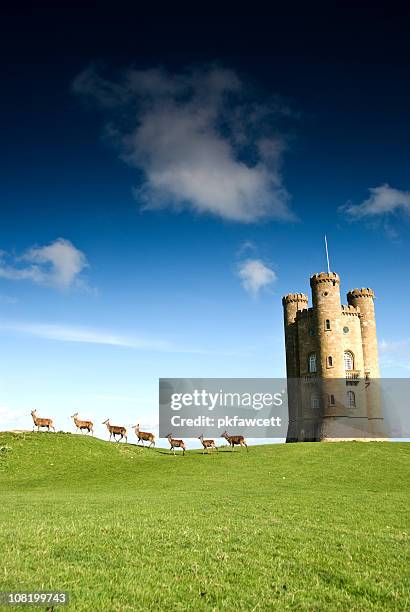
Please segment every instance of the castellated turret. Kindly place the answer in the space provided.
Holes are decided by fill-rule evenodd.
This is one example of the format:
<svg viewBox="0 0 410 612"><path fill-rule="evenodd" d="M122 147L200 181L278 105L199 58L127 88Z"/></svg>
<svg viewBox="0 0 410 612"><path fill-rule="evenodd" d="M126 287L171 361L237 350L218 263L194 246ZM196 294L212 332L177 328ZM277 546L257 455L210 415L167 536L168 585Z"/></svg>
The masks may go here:
<svg viewBox="0 0 410 612"><path fill-rule="evenodd" d="M374 293L372 289L364 288L351 290L347 295L348 304L360 311L359 312L360 324L362 341L363 357L365 374L369 377L378 378L380 377L378 357L378 349L376 329L375 311L374 306Z"/></svg>
<svg viewBox="0 0 410 612"><path fill-rule="evenodd" d="M374 389L369 391L370 381L379 378L379 373L374 303L374 292L370 289L354 289L347 294L348 305L341 305L339 275L333 272L321 272L310 277L313 307L308 308L308 297L302 293L292 293L283 297L286 355L289 401L289 422L288 441L352 438L380 435L382 418L380 404Z"/></svg>

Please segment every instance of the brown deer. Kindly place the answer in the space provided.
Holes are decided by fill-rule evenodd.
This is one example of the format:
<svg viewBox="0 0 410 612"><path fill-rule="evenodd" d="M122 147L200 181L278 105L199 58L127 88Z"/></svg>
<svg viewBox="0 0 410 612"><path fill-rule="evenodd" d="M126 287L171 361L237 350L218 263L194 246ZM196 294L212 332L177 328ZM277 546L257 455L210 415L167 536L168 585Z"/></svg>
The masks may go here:
<svg viewBox="0 0 410 612"><path fill-rule="evenodd" d="M199 436L199 438L203 447L202 455L203 454L204 454L206 449L208 454L209 453L209 449L213 449L217 451L218 451L218 449L215 444L215 441L212 439L204 439L203 435Z"/></svg>
<svg viewBox="0 0 410 612"><path fill-rule="evenodd" d="M78 412L74 413L71 417L73 420L76 427L76 433L79 429L81 434L83 429L86 430L93 435L94 431L93 427L93 423L94 422L81 420L77 418L78 416Z"/></svg>
<svg viewBox="0 0 410 612"><path fill-rule="evenodd" d="M225 438L231 447L231 451L233 451L235 445L238 445L246 447L248 453L248 447L245 440L244 436L241 435L229 436L226 430L220 437Z"/></svg>
<svg viewBox="0 0 410 612"><path fill-rule="evenodd" d="M175 454L175 448L182 448L183 450L183 455L185 454L185 450L186 450L184 441L180 439L173 439L171 433L167 434L167 438L170 444L171 448L170 450L173 450L174 456Z"/></svg>
<svg viewBox="0 0 410 612"><path fill-rule="evenodd" d="M138 439L138 442L142 441L143 448L144 446L144 441L150 442L149 446L147 447L155 446L155 437L153 433L140 431L138 423L134 428L135 433Z"/></svg>
<svg viewBox="0 0 410 612"><path fill-rule="evenodd" d="M119 441L123 438L125 438L125 442L127 442L127 431L125 427L112 425L110 423L108 418L107 420L102 423L106 425L110 435L109 441L111 441L111 437L114 436L114 441ZM116 435L117 435L121 436L120 440L116 440Z"/></svg>
<svg viewBox="0 0 410 612"><path fill-rule="evenodd" d="M49 418L41 418L36 415L36 410L31 411L31 413L33 420L34 423L33 428L33 432L35 427L37 427L37 431L40 431L41 426L42 427L47 427L47 428L49 432L51 427L55 433L55 428L53 424L53 420Z"/></svg>

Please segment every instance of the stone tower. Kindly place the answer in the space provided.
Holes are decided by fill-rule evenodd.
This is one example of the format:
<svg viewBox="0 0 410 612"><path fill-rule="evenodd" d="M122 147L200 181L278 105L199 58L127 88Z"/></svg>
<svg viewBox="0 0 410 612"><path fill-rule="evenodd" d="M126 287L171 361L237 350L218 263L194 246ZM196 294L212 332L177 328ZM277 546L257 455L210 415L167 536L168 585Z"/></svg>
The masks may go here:
<svg viewBox="0 0 410 612"><path fill-rule="evenodd" d="M288 294L283 298L287 375L288 381L289 423L287 441L307 441L382 437L383 423L378 381L379 377L378 353L374 305L374 292L370 289L354 289L347 294L348 305L342 305L340 297L340 277L334 272L313 274L310 280L313 307L308 308L308 297L301 293Z"/></svg>

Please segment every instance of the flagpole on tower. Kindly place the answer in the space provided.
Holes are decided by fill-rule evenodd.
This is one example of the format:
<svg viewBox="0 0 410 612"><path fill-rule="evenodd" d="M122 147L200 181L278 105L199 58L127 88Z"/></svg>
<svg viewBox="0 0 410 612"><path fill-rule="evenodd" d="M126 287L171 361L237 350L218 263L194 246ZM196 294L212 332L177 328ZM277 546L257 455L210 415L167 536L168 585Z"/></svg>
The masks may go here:
<svg viewBox="0 0 410 612"><path fill-rule="evenodd" d="M324 236L325 244L326 253L327 265L328 272L330 275L330 268L329 257L328 248L327 239L326 235Z"/></svg>

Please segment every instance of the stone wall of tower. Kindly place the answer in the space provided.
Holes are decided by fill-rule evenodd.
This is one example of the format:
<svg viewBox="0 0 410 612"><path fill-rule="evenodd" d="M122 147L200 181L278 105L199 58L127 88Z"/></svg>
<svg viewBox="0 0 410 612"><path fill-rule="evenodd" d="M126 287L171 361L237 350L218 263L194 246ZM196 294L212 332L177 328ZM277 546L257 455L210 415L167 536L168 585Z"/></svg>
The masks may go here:
<svg viewBox="0 0 410 612"><path fill-rule="evenodd" d="M313 308L308 308L308 309L298 312L297 316L298 336L299 368L299 376L303 377L309 374L309 356L313 353L317 353L317 347L316 324Z"/></svg>
<svg viewBox="0 0 410 612"><path fill-rule="evenodd" d="M343 337L340 292L340 281L339 276L335 273L322 273L313 275L310 280L310 284L312 291L312 298L315 323L315 331L317 339L318 357L318 375L323 378L344 378L345 374L343 352L343 348L342 335ZM329 357L332 357L332 364L329 363Z"/></svg>
<svg viewBox="0 0 410 612"><path fill-rule="evenodd" d="M360 378L364 378L364 367L362 341L360 318L360 313L359 309L351 305L347 306L342 304L342 342L343 354L346 350L351 353L353 357L353 368Z"/></svg>
<svg viewBox="0 0 410 612"><path fill-rule="evenodd" d="M282 301L284 312L284 321L287 375L288 380L296 381L299 377L300 371L298 328L297 317L300 312L307 310L308 299L306 295L298 293L296 294L289 294L283 297ZM299 395L299 385L289 382L288 389L289 425L288 427L287 440L293 442L299 440L299 423L301 407L301 403Z"/></svg>
<svg viewBox="0 0 410 612"><path fill-rule="evenodd" d="M376 327L374 304L374 294L373 289L365 288L351 290L347 295L348 303L360 310L360 320L364 366L364 370L368 374L370 378L380 378L378 354L378 349Z"/></svg>
<svg viewBox="0 0 410 612"><path fill-rule="evenodd" d="M367 414L369 421L370 430L374 437L381 437L385 436L382 410L381 391L379 381L380 375L378 355L378 349L374 303L374 293L372 289L366 288L352 289L347 295L348 302L360 309L360 320L362 344L364 368L364 375L368 382L366 389Z"/></svg>
<svg viewBox="0 0 410 612"><path fill-rule="evenodd" d="M307 309L308 301L307 296L301 293L289 294L283 297L282 301L284 312L284 320L285 340L287 375L288 378L298 378L300 374L300 369L298 345L298 326L296 321L297 313L303 310Z"/></svg>

